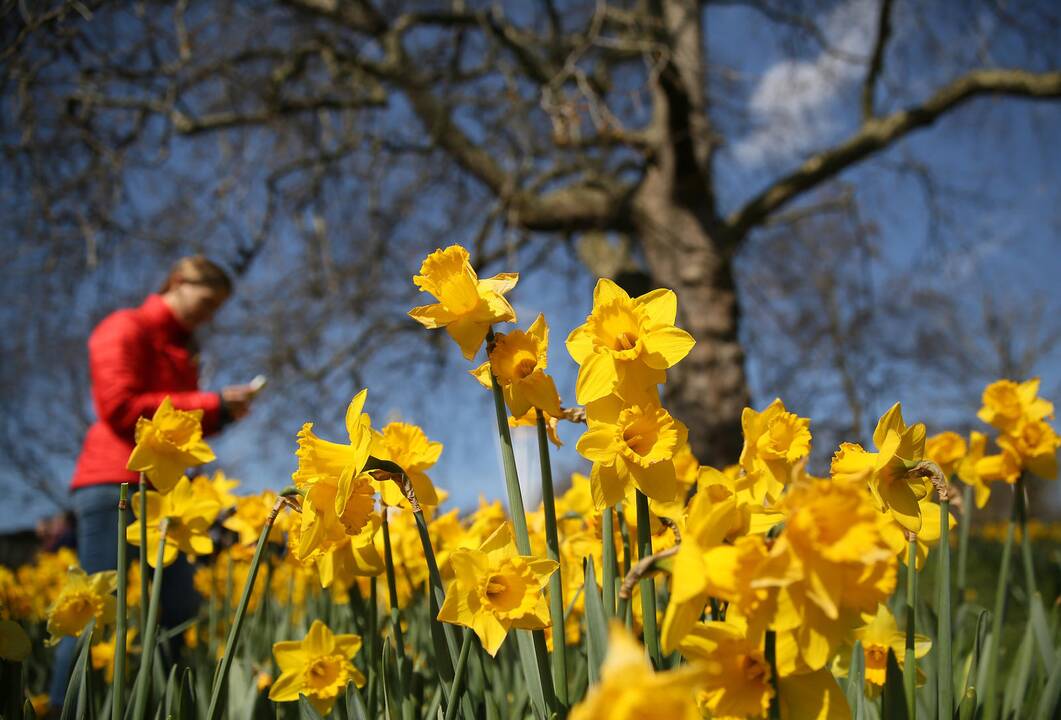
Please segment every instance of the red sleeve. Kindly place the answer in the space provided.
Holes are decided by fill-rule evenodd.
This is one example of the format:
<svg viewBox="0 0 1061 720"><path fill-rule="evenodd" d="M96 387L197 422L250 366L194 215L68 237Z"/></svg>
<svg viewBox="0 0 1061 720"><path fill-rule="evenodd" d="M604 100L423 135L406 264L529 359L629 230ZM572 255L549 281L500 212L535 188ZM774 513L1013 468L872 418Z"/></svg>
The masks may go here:
<svg viewBox="0 0 1061 720"><path fill-rule="evenodd" d="M185 410L203 409L203 433L213 433L220 429L221 399L219 393L198 391L182 392L156 392L146 390L144 380L152 372L150 343L136 320L124 313L107 318L93 333L89 341L89 363L93 392L100 414L100 419L121 436L132 438L138 417L151 417L168 394L175 408Z"/></svg>

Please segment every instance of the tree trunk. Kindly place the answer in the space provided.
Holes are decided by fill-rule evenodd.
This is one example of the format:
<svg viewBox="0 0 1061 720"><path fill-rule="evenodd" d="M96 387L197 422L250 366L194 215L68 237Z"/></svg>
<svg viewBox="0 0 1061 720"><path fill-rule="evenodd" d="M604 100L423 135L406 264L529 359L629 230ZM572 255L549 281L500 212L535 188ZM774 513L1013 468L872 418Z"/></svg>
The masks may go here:
<svg viewBox="0 0 1061 720"><path fill-rule="evenodd" d="M719 468L737 461L743 441L740 422L741 412L750 400L744 367L744 353L738 338L740 312L730 259L709 232L703 218L677 202L663 173L652 171L642 186L635 223L654 284L672 289L678 294L678 323L696 338L696 345L687 357L668 373L665 401L670 412L689 427L689 442L700 461Z"/></svg>

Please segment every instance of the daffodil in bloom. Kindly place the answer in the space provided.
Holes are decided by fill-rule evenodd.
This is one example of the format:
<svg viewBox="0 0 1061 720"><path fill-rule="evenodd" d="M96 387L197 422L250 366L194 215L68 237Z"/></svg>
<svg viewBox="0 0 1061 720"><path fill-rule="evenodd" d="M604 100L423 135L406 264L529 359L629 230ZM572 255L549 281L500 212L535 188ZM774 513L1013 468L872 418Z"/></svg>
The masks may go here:
<svg viewBox="0 0 1061 720"><path fill-rule="evenodd" d="M196 494L191 483L186 477L182 477L168 494L163 495L152 491L147 491L146 503L147 513L147 561L152 568L156 567L158 546L161 538L161 520L168 519L162 565L167 566L175 561L179 552L184 552L190 557L212 554L213 543L209 535L209 529L219 513L219 504L213 497ZM131 523L126 530L127 541L134 546L140 546L140 529L138 523ZM140 504L139 492L134 494L132 504L134 515L139 518Z"/></svg>
<svg viewBox="0 0 1061 720"><path fill-rule="evenodd" d="M278 496L274 492L267 490L260 494L238 498L235 503L235 512L223 521L223 526L239 535L238 542L243 545L251 545L257 542ZM282 540L283 524L274 521L269 537L270 541L278 542Z"/></svg>
<svg viewBox="0 0 1061 720"><path fill-rule="evenodd" d="M165 493L170 491L188 468L216 460L214 453L202 438L202 410L183 411L175 409L167 395L151 419L139 418L135 428L135 446L128 460L127 468L133 471L144 472L158 491Z"/></svg>
<svg viewBox="0 0 1061 720"><path fill-rule="evenodd" d="M900 668L905 666L905 632L899 630L895 618L882 603L873 615L867 614L868 623L856 629L853 635L853 639L861 642L865 660L865 679L867 691L873 696L878 695L885 683L887 671L887 658L889 650L893 652ZM919 634L915 638L914 650L916 658L923 658L931 649L931 639ZM918 670L918 684L923 683L924 676ZM841 654L841 662L845 659Z"/></svg>
<svg viewBox="0 0 1061 720"><path fill-rule="evenodd" d="M305 493L302 509L300 540L298 555L300 559L306 559L324 543L336 540L336 535L343 533L354 535L363 528L374 508L374 489L371 476L364 472L373 441L369 417L363 412L368 390L362 390L351 400L346 413L345 422L350 444L336 443L319 438L312 432L312 423L305 423L298 435L298 467L292 478L296 486Z"/></svg>
<svg viewBox="0 0 1061 720"><path fill-rule="evenodd" d="M916 551L915 555L916 569L921 570L926 562L929 550L938 544L941 536L940 507L935 498L935 493L931 493L920 501L923 522L921 529L915 537ZM908 560L908 542L905 531L888 513L881 514L882 534L900 561L905 564ZM948 515L948 528L956 527L957 522L953 515Z"/></svg>
<svg viewBox="0 0 1061 720"><path fill-rule="evenodd" d="M977 415L981 420L1005 433L1016 431L1018 425L1026 421L1038 421L1053 416L1053 404L1038 396L1040 382L1038 377L1019 383L1005 379L999 380L987 386L982 394L982 406Z"/></svg>
<svg viewBox="0 0 1061 720"><path fill-rule="evenodd" d="M760 646L747 638L740 628L722 621L697 624L684 639L681 646L683 654L691 661L698 661L700 686L696 695L704 717L731 718L765 717L775 692L771 683L772 672Z"/></svg>
<svg viewBox="0 0 1061 720"><path fill-rule="evenodd" d="M752 482L752 494L758 502L775 501L791 477L793 466L808 456L811 448L811 434L809 430L809 420L787 411L781 399L776 399L760 413L748 407L743 410L741 420L745 440L740 459L740 465Z"/></svg>
<svg viewBox="0 0 1061 720"><path fill-rule="evenodd" d="M594 290L593 308L585 323L571 331L566 342L567 350L580 366L576 386L576 399L579 404L586 404L613 394L619 394L628 402L642 402L646 397L655 395L655 386L665 381L665 371L680 361L690 352L695 342L690 334L676 326L677 296L669 289L658 289L632 299L627 292L609 279L599 279Z"/></svg>
<svg viewBox="0 0 1061 720"><path fill-rule="evenodd" d="M632 484L651 499L667 502L675 500L678 487L673 455L687 443L687 428L657 404L624 406L618 396L610 396L593 403L587 407L588 428L576 444L578 452L593 463L591 478L593 498L598 509L613 505L622 499Z"/></svg>
<svg viewBox="0 0 1061 720"><path fill-rule="evenodd" d="M896 403L879 420L872 438L879 452L874 453L866 451L859 444L843 443L833 457L831 471L834 479L840 481L867 482L871 491L881 510L890 512L903 527L916 534L921 528L920 501L929 492L929 483L922 477L912 477L908 472L923 459L926 434L924 425L920 423L907 427L902 417L900 404Z"/></svg>
<svg viewBox="0 0 1061 720"><path fill-rule="evenodd" d="M418 502L425 507L436 507L440 501L438 494L426 471L436 464L443 450L443 443L429 440L422 429L416 425L402 422L391 422L375 435L371 451L372 455L380 459L392 461L402 468L411 483ZM385 504L395 507L408 505L408 501L395 481L388 479L376 482Z"/></svg>
<svg viewBox="0 0 1061 720"><path fill-rule="evenodd" d="M419 274L413 277L414 284L422 291L430 293L437 299L437 303L414 308L408 314L427 329L444 328L457 343L466 359L471 360L479 350L491 325L498 322L516 322L516 313L504 296L518 283L518 273L502 273L488 279L479 279L471 265L468 251L459 245L451 245L444 250L440 249L429 254L422 263Z"/></svg>
<svg viewBox="0 0 1061 720"><path fill-rule="evenodd" d="M497 333L489 350L489 359L470 373L488 390L492 387L491 373L496 377L511 415L519 418L535 408L556 417L561 415L560 399L552 378L546 374L549 330L543 315L539 314L526 332L516 330L509 333Z"/></svg>
<svg viewBox="0 0 1061 720"><path fill-rule="evenodd" d="M608 651L601 668L600 681L591 687L582 701L573 708L569 716L570 720L698 720L701 716L696 699L696 688L699 683L698 669L688 665L664 672L654 672L643 648L620 622L613 620L609 628Z"/></svg>
<svg viewBox="0 0 1061 720"><path fill-rule="evenodd" d="M192 483L197 493L211 496L219 503L219 507L224 511L236 505L238 498L232 491L240 485L240 481L229 477L221 470L216 470L211 478L205 475L199 475L192 479Z"/></svg>
<svg viewBox="0 0 1061 720"><path fill-rule="evenodd" d="M47 627L50 636L46 644L55 645L64 636L80 636L90 621L95 620L97 628L114 622L116 609L116 599L112 594L116 588L117 580L115 571L106 571L88 575L81 568L73 567L68 570L67 580L61 592L48 612Z"/></svg>
<svg viewBox="0 0 1061 720"><path fill-rule="evenodd" d="M968 450L968 446L964 438L956 432L946 431L927 438L924 452L925 458L937 464L940 468L945 478L950 478L956 474Z"/></svg>
<svg viewBox="0 0 1061 720"><path fill-rule="evenodd" d="M268 695L269 699L278 702L298 701L300 695L305 695L320 714L329 714L337 697L344 692L347 685L352 682L359 688L366 684L366 679L351 661L360 649L362 644L361 638L353 634L334 634L321 620L315 620L303 640L278 642L273 645L273 653L281 674L272 684Z"/></svg>
<svg viewBox="0 0 1061 720"><path fill-rule="evenodd" d="M505 522L477 550L461 549L453 553L450 559L455 577L447 589L444 603L438 614L438 620L471 628L478 636L484 649L492 656L496 654L510 629L542 629L549 625L549 612L543 589L559 565L553 560L518 554L509 525Z"/></svg>
<svg viewBox="0 0 1061 720"><path fill-rule="evenodd" d="M1051 480L1056 478L1058 473L1058 449L1061 445L1061 439L1049 424L1041 420L1026 420L1017 425L1014 432L1001 435L998 439L998 444L1018 457L1022 466L1042 479Z"/></svg>

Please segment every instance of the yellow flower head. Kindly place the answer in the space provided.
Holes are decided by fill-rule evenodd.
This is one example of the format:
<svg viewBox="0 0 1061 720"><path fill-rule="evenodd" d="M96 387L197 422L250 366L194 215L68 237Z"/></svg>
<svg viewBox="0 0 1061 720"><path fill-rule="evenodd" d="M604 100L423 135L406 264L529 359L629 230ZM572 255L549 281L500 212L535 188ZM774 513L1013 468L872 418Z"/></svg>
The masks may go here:
<svg viewBox="0 0 1061 720"><path fill-rule="evenodd" d="M751 488L753 496L758 502L775 501L791 478L793 465L809 455L811 447L810 421L787 411L781 399L776 399L760 413L750 408L744 408L741 420L745 440L739 463L749 478L756 478Z"/></svg>
<svg viewBox="0 0 1061 720"><path fill-rule="evenodd" d="M1043 479L1049 480L1056 479L1058 471L1058 462L1057 455L1061 440L1051 426L1041 420L1026 420L1016 426L1013 433L1003 435L998 438L999 445L1019 457L1021 466Z"/></svg>
<svg viewBox="0 0 1061 720"><path fill-rule="evenodd" d="M413 423L393 422L385 426L382 431L374 436L371 454L378 458L392 461L404 470L412 485L418 501L423 507L436 507L440 502L438 494L426 471L436 464L443 450L443 443L430 441L422 429ZM408 506L408 501L395 481L388 479L376 483L384 503L391 506Z"/></svg>
<svg viewBox="0 0 1061 720"><path fill-rule="evenodd" d="M705 717L720 718L765 717L775 693L771 683L772 672L762 650L758 644L747 638L740 628L723 622L710 622L697 624L681 643L681 650L690 661L699 661L701 686L698 692L698 702Z"/></svg>
<svg viewBox="0 0 1061 720"><path fill-rule="evenodd" d="M641 402L653 387L665 381L665 371L685 357L696 343L690 334L674 326L678 300L672 290L656 289L633 300L621 287L607 279L600 279L595 287L593 308L585 323L572 331L566 341L568 351L580 366L576 386L577 403L586 404L615 393L630 402Z"/></svg>
<svg viewBox="0 0 1061 720"><path fill-rule="evenodd" d="M698 720L701 716L696 700L695 690L699 682L698 668L687 666L664 672L654 672L642 647L620 622L613 620L610 626L607 655L602 665L600 682L590 688L584 699L571 710L570 720Z"/></svg>
<svg viewBox="0 0 1061 720"><path fill-rule="evenodd" d="M903 527L914 533L920 531L921 521L919 501L929 492L928 482L920 477L910 477L907 472L923 459L925 450L925 425L920 423L907 427L902 417L900 404L896 403L880 418L873 435L873 441L879 452L871 453L854 443L842 443L832 460L831 471L834 479L840 481L867 482L872 493L880 508L890 512Z"/></svg>
<svg viewBox="0 0 1061 720"><path fill-rule="evenodd" d="M515 273L502 273L487 279L479 279L471 265L468 251L458 245L452 245L444 250L437 250L426 257L413 281L420 290L432 294L438 303L413 308L408 314L428 329L444 328L457 343L466 359L471 360L479 350L491 325L497 322L516 322L516 314L504 295L516 285L519 276Z"/></svg>
<svg viewBox="0 0 1061 720"><path fill-rule="evenodd" d="M219 512L219 504L212 496L196 494L191 482L183 476L168 494L164 495L147 490L147 561L152 568L156 567L158 547L161 535L161 521L168 517L168 525L163 553L163 565L167 566L176 560L179 551L191 557L212 554L213 544L208 532ZM127 541L135 546L140 546L140 531L138 523L132 523L126 530ZM138 519L140 510L139 492L134 494L132 504L134 514Z"/></svg>
<svg viewBox="0 0 1061 720"><path fill-rule="evenodd" d="M138 419L135 430L135 446L128 460L127 468L133 471L144 472L158 491L165 493L170 491L188 467L196 466L215 460L214 453L202 438L202 410L184 411L175 409L167 395L150 420L142 417Z"/></svg>
<svg viewBox="0 0 1061 720"><path fill-rule="evenodd" d="M925 445L925 457L938 465L946 478L950 478L957 473L958 468L968 451L968 447L963 437L957 433L950 431L946 431L927 438Z"/></svg>
<svg viewBox="0 0 1061 720"><path fill-rule="evenodd" d="M931 493L920 501L923 522L921 529L915 537L916 548L915 563L918 570L922 569L927 559L929 550L938 544L941 536L940 509L935 493ZM908 562L908 542L904 528L896 523L890 514L882 513L880 517L882 534L900 561L905 564ZM953 515L948 515L948 528L956 527L957 522Z"/></svg>
<svg viewBox="0 0 1061 720"><path fill-rule="evenodd" d="M549 626L548 608L543 590L550 575L557 570L558 564L554 560L518 555L509 526L505 522L477 550L461 549L454 552L450 558L455 577L448 587L444 603L438 615L439 620L471 628L478 636L485 650L492 656L496 654L510 629L540 629Z"/></svg>
<svg viewBox="0 0 1061 720"><path fill-rule="evenodd" d="M957 472L959 479L964 483L973 487L975 503L978 508L983 508L989 499L991 490L989 484L993 478L992 465L998 465L1000 469L1002 464L985 457L987 438L984 434L977 431L972 431L965 456L959 464ZM1019 460L1015 457L1010 457L1015 473L1013 483L1019 475ZM986 476L981 471L988 471ZM1002 456L995 456L1001 460Z"/></svg>
<svg viewBox="0 0 1061 720"><path fill-rule="evenodd" d="M54 645L64 636L79 636L91 620L95 619L97 627L113 623L115 618L116 598L111 594L116 590L116 571L108 571L87 575L81 568L71 567L68 572L66 583L55 602L48 612L47 627L50 637L45 644Z"/></svg>
<svg viewBox="0 0 1061 720"><path fill-rule="evenodd" d="M278 496L274 492L267 490L257 495L246 496L238 498L235 503L235 512L223 521L223 527L239 534L239 544L248 545L256 544ZM283 528L281 524L274 522L268 539L275 542L281 542Z"/></svg>
<svg viewBox="0 0 1061 720"><path fill-rule="evenodd" d="M588 429L577 442L577 452L593 463L591 482L594 502L598 509L613 505L623 498L632 482L649 498L663 502L674 501L678 488L674 456L687 442L687 428L657 404L624 406L617 396L609 396L587 406Z"/></svg>
<svg viewBox="0 0 1061 720"><path fill-rule="evenodd" d="M361 637L353 634L334 634L321 620L315 620L303 640L278 642L273 645L273 653L281 674L271 686L268 697L275 702L289 702L298 700L300 694L306 696L320 714L329 714L336 699L351 681L359 688L366 684L366 679L351 661L362 645Z"/></svg>
<svg viewBox="0 0 1061 720"><path fill-rule="evenodd" d="M1053 416L1053 404L1037 396L1040 382L1037 377L1018 384L1010 380L1002 379L988 385L982 395L982 406L977 415L983 421L1004 432L1010 432L1023 421L1036 421Z"/></svg>
<svg viewBox="0 0 1061 720"><path fill-rule="evenodd" d="M94 670L103 670L107 683L112 683L114 676L114 667L116 640L116 634L112 634L108 640L101 640L93 645L90 650L91 663ZM131 651L138 630L134 627L129 629L126 634L126 654Z"/></svg>
<svg viewBox="0 0 1061 720"><path fill-rule="evenodd" d="M240 481L228 478L222 470L217 470L211 479L205 475L196 476L192 481L197 493L211 496L217 500L222 511L235 506L238 498L231 491L240 485Z"/></svg>
<svg viewBox="0 0 1061 720"><path fill-rule="evenodd" d="M899 631L895 618L882 603L877 609L876 614L868 623L854 631L854 639L861 642L865 658L865 680L868 686L883 687L886 678L887 658L889 648L894 654L901 669L905 663L905 633ZM931 640L922 635L915 635L915 657L921 658L931 650Z"/></svg>
<svg viewBox="0 0 1061 720"><path fill-rule="evenodd" d="M510 413L516 417L521 417L536 408L555 417L561 416L560 399L552 378L546 374L549 330L543 315L539 315L526 332L516 330L510 333L498 333L489 352L489 360L470 372L487 389L492 388L491 371L495 375L500 386Z"/></svg>

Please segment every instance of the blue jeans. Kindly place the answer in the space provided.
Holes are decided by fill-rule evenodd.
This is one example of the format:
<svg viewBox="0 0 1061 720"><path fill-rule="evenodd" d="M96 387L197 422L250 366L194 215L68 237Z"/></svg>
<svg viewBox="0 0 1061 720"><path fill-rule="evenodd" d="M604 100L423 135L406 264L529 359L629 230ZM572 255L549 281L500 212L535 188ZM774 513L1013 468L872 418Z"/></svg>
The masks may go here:
<svg viewBox="0 0 1061 720"><path fill-rule="evenodd" d="M80 565L88 574L117 569L119 484L102 484L75 489L72 495L76 522L77 552ZM198 611L200 599L193 586L194 567L180 554L177 560L164 570L160 612L160 626L174 627L193 617ZM76 638L63 638L57 648L49 692L52 708L62 708L76 649ZM170 642L170 657L179 652L181 639L179 635ZM137 547L128 547L130 563L138 558ZM130 508L127 517L130 524L135 520ZM142 598L141 602L148 603L150 598Z"/></svg>

